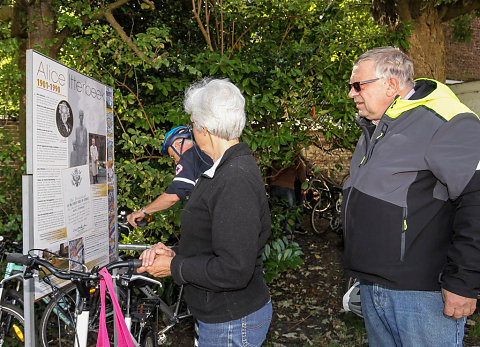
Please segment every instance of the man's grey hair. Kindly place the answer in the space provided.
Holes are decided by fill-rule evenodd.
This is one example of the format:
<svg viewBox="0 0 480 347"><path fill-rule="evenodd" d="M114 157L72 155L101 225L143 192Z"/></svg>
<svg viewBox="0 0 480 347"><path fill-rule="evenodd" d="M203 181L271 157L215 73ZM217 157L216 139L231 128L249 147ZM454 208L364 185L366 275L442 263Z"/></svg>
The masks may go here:
<svg viewBox="0 0 480 347"><path fill-rule="evenodd" d="M210 133L223 139L230 140L240 137L246 123L245 104L245 100L240 91L234 84L227 79L204 79L189 87L185 93L184 107L186 112L191 115L194 123L198 130L204 128Z"/></svg>
<svg viewBox="0 0 480 347"><path fill-rule="evenodd" d="M364 53L355 61L354 66L355 67L361 63L368 60L373 60L376 71L376 77L381 78L390 78L394 77L398 78L400 90L409 87L413 88L414 84L414 65L407 55L395 47L378 47Z"/></svg>

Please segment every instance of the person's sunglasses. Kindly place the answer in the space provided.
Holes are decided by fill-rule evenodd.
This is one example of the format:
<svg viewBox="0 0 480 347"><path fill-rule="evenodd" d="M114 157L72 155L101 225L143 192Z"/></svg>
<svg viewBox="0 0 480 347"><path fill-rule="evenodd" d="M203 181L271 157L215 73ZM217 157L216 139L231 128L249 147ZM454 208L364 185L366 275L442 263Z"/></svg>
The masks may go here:
<svg viewBox="0 0 480 347"><path fill-rule="evenodd" d="M350 90L353 87L356 92L360 92L361 90L361 85L362 85L374 82L380 79L381 78L377 78L373 79L364 81L354 82L350 84L349 83Z"/></svg>

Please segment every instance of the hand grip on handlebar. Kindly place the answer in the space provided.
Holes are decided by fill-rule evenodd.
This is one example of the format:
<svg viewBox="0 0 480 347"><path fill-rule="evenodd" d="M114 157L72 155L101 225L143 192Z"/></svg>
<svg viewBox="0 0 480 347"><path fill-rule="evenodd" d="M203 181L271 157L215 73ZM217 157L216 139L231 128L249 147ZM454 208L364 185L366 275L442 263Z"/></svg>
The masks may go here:
<svg viewBox="0 0 480 347"><path fill-rule="evenodd" d="M138 259L132 259L133 263L132 265L133 269L137 269L141 267L142 265L142 260Z"/></svg>
<svg viewBox="0 0 480 347"><path fill-rule="evenodd" d="M144 227L148 224L153 220L152 216L148 214L145 214L143 218L140 220L136 220L135 222L137 223L137 227Z"/></svg>
<svg viewBox="0 0 480 347"><path fill-rule="evenodd" d="M25 265L29 266L31 264L32 260L30 256L19 253L8 253L7 251L6 256L6 260L9 262L17 264Z"/></svg>

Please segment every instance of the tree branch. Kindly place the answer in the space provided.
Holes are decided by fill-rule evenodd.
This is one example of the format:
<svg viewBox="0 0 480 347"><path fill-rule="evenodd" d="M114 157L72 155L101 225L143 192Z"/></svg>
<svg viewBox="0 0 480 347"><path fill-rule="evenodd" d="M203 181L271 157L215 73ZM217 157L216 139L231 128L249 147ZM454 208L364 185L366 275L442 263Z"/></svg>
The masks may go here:
<svg viewBox="0 0 480 347"><path fill-rule="evenodd" d="M58 53L60 50L62 46L65 41L73 32L70 28L66 27L62 30L62 31L55 35L57 40L52 46L51 50Z"/></svg>
<svg viewBox="0 0 480 347"><path fill-rule="evenodd" d="M220 31L221 33L221 56L223 56L224 52L224 26L223 9L223 2L224 1L220 0L219 4L220 6L221 25Z"/></svg>
<svg viewBox="0 0 480 347"><path fill-rule="evenodd" d="M140 58L145 59L146 59L146 57L144 53L139 49L131 39L125 32L122 27L115 19L111 11L107 9L104 13L104 16L107 21L117 32L126 45L132 49Z"/></svg>
<svg viewBox="0 0 480 347"><path fill-rule="evenodd" d="M234 38L232 33L232 45L229 51L231 53L233 52L235 48L240 42L243 37L257 25L258 25L266 19L259 19L249 27L242 32L242 33L236 41L234 43L233 40Z"/></svg>
<svg viewBox="0 0 480 347"><path fill-rule="evenodd" d="M192 3L193 7L192 11L196 20L203 35L206 41L209 46L210 51L213 52L213 48L209 34L207 32L204 27L200 17L200 4L198 4L198 10L197 12L197 7L195 3L195 0L192 0ZM207 8L206 11L208 11Z"/></svg>
<svg viewBox="0 0 480 347"><path fill-rule="evenodd" d="M480 0L460 0L452 4L444 4L439 7L439 13L444 15L440 17L443 22L445 22L480 8Z"/></svg>
<svg viewBox="0 0 480 347"><path fill-rule="evenodd" d="M281 40L279 47L279 51L283 50L282 49L283 44L287 36L291 29L291 26L292 20L289 20L288 25L287 23L287 27Z"/></svg>
<svg viewBox="0 0 480 347"><path fill-rule="evenodd" d="M133 95L134 95L142 110L144 116L146 120L153 135L155 136L155 131L151 124L149 119L144 108L142 103L137 94L134 93L131 88L130 88L124 83L117 80L116 83L116 84L125 88Z"/></svg>
<svg viewBox="0 0 480 347"><path fill-rule="evenodd" d="M83 25L86 25L96 20L101 20L105 19L114 29L119 35L123 42L135 52L140 58L144 59L148 58L145 55L132 40L126 33L123 28L116 20L113 14L113 11L129 2L131 0L118 0L99 10L98 14L92 17L84 16L81 19ZM148 0L141 0L146 4L153 9L155 8L154 3Z"/></svg>

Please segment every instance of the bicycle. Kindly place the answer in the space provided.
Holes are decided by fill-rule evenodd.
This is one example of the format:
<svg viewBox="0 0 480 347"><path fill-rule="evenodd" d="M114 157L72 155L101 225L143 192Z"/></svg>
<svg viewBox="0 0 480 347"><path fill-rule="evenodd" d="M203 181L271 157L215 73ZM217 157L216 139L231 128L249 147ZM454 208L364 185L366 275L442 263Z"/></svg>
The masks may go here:
<svg viewBox="0 0 480 347"><path fill-rule="evenodd" d="M20 291L21 285L21 267L8 262L5 271L4 277L0 282L0 346L23 346L24 340L24 326L23 303L23 296ZM4 262L5 251L9 248L18 249L20 246L16 243L7 243L0 235L0 246L1 262ZM12 283L11 287L7 286Z"/></svg>
<svg viewBox="0 0 480 347"><path fill-rule="evenodd" d="M22 277L27 276L33 276L33 270L43 266L53 275L60 278L73 280L73 284L59 290L51 283L53 292L49 297L49 301L43 313L39 326L39 338L41 346L51 346L55 345L72 346L79 341L81 335L82 346L94 344L97 337L99 316L100 312L98 286L99 280L97 268L89 272L81 272L56 268L51 262L35 257L29 252L30 259L34 259L32 264L28 265ZM183 285L180 289L177 299L170 308L154 291L150 285L163 286L160 282L145 276L133 274L132 269L126 272L115 274L114 279L118 287L118 295L122 310L131 334L137 346L154 346L163 344L167 342L167 332L182 320L192 316L183 303ZM107 300L107 316L108 330L113 332L113 309ZM119 245L120 250L143 250L149 247L145 245ZM129 229L123 214L118 217L120 227ZM43 280L49 283L48 276L43 276Z"/></svg>
<svg viewBox="0 0 480 347"><path fill-rule="evenodd" d="M183 300L183 284L180 288L176 299L172 305L168 306L159 296L155 294L155 300L160 305L163 316L163 321L166 326L162 329L158 329L157 336L157 344L161 345L167 342L167 333L182 320L192 317L192 315ZM127 235L130 231L131 227L126 218L128 211L121 209L117 219L118 226L126 231ZM128 251L142 251L148 248L149 246L138 244L119 244L119 250ZM142 221L135 221L139 227L144 227L153 220L148 214ZM150 294L154 293L152 289L147 290ZM145 292L144 294L148 296Z"/></svg>
<svg viewBox="0 0 480 347"><path fill-rule="evenodd" d="M318 234L325 234L329 229L340 234L342 229L341 211L342 199L343 195L342 191L342 187L331 180L319 174L317 174L309 179L307 190L307 198L304 205L311 211L311 225L314 232Z"/></svg>
<svg viewBox="0 0 480 347"><path fill-rule="evenodd" d="M99 298L97 289L100 278L99 269L95 268L89 271L66 270L55 266L49 261L40 258L32 253L33 249L28 255L13 253L7 255L7 260L14 263L25 265L25 270L23 276L27 278L33 276L36 271L46 269L51 275L64 280L71 280L74 284L75 294L71 294L72 286L65 290L59 289L49 282L47 275L43 279L52 285L54 299L47 305L39 325L39 338L42 346L52 346L56 345L69 346L87 346L95 343L98 332L98 324ZM143 315L137 320L131 319L130 332L137 346L155 346L155 342L152 337L150 319L154 311L142 305ZM128 284L137 280L143 280L159 284L160 282L141 275L134 274L134 270L142 265L140 260L135 259L115 262L104 267L110 272L115 269L128 268L127 273L114 275L117 281ZM132 308L131 296L126 296L127 310ZM129 310L125 316L129 318ZM112 314L112 309L106 309ZM93 312L92 319L89 318Z"/></svg>

